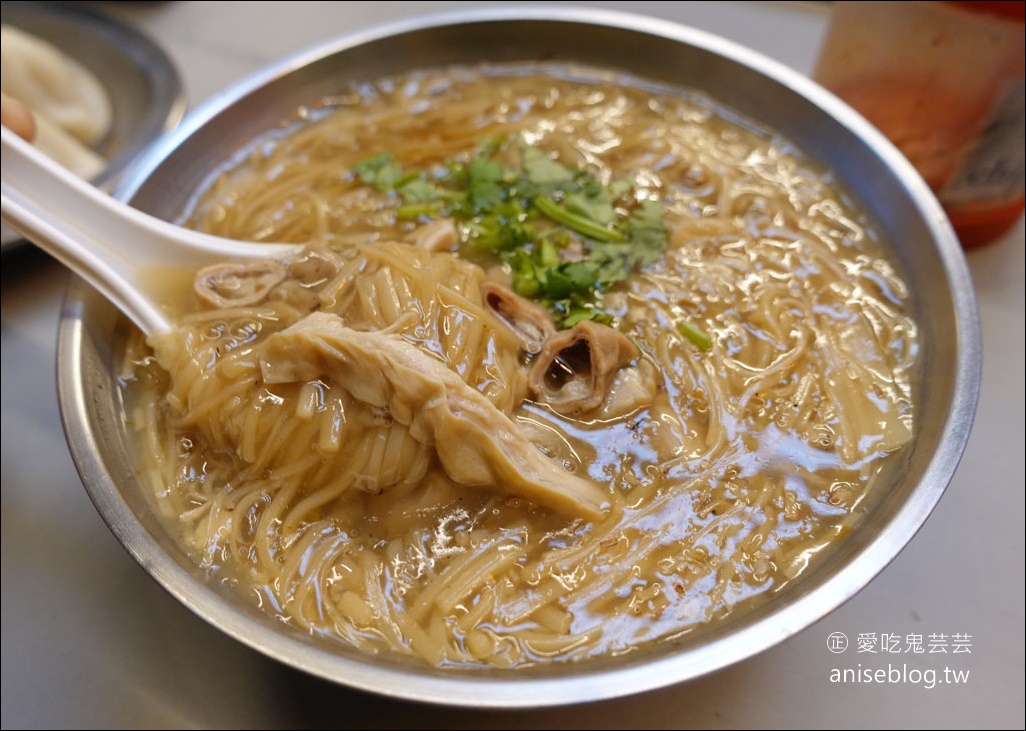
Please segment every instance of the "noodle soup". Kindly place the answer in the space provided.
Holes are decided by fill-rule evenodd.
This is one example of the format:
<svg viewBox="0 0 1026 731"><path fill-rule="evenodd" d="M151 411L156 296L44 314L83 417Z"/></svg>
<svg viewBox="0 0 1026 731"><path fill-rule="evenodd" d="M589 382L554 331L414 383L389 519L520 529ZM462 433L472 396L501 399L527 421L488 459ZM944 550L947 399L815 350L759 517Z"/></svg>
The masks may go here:
<svg viewBox="0 0 1026 731"><path fill-rule="evenodd" d="M437 666L511 668L632 652L652 641L684 637L770 599L853 528L876 475L912 438L917 339L905 285L871 226L824 172L786 140L701 95L584 68L522 65L424 72L357 85L285 122L215 177L188 214L191 226L226 237L309 243L306 253L281 267L220 267L199 273L176 332L130 349L124 396L146 452L144 467L161 513L196 560L288 623L374 653L402 653Z"/></svg>

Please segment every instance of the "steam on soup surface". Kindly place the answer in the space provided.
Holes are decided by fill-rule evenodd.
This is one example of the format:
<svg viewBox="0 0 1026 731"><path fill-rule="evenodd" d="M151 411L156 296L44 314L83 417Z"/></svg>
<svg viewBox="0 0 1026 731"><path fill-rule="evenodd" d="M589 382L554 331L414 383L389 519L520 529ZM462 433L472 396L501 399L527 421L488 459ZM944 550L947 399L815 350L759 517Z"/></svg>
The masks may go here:
<svg viewBox="0 0 1026 731"><path fill-rule="evenodd" d="M375 652L400 652L438 665L515 667L632 651L657 638L681 637L769 598L851 528L882 464L909 442L914 429L910 389L918 349L905 286L870 227L825 173L785 140L698 94L576 67L522 65L424 72L357 85L284 123L215 177L188 214L199 229L234 238L310 243L304 254L282 267L223 267L201 272L178 331L130 351L125 387L157 503L185 547L199 562L290 624Z"/></svg>

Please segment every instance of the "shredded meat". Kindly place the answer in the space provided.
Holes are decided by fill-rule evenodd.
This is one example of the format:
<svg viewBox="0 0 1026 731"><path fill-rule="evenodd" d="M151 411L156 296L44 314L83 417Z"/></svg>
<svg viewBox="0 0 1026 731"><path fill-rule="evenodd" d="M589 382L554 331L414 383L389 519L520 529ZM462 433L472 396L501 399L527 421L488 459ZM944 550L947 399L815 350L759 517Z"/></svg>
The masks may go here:
<svg viewBox="0 0 1026 731"><path fill-rule="evenodd" d="M249 306L261 302L286 276L285 265L273 259L246 263L223 263L210 266L198 271L194 281L194 290L202 300L218 308Z"/></svg>
<svg viewBox="0 0 1026 731"><path fill-rule="evenodd" d="M639 356L638 348L627 338L615 329L590 321L582 321L569 330L560 331L547 340L531 367L527 382L535 398L562 414L575 414L595 409L603 404L619 370Z"/></svg>
<svg viewBox="0 0 1026 731"><path fill-rule="evenodd" d="M545 341L555 333L555 327L549 312L538 304L528 301L511 290L495 282L488 281L481 285L481 293L484 304L505 324L514 332L526 352L533 355L540 352Z"/></svg>
<svg viewBox="0 0 1026 731"><path fill-rule="evenodd" d="M315 313L265 341L260 359L263 378L269 383L304 381L326 376L370 408L386 409L395 421L409 427L410 436L424 444L435 447L442 469L457 483L470 486L487 486L516 494L569 516L599 519L608 501L600 486L569 473L543 455L500 410L437 359L395 334L356 331L344 326L336 315Z"/></svg>

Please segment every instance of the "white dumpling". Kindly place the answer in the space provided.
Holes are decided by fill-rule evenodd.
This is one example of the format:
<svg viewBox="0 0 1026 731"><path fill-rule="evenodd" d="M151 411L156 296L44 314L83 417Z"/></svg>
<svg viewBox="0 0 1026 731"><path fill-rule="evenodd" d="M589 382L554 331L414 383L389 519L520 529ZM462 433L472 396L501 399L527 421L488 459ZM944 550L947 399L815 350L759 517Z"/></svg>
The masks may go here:
<svg viewBox="0 0 1026 731"><path fill-rule="evenodd" d="M0 27L0 68L2 72L2 91L27 105L38 115L47 117L85 145L95 145L103 139L109 130L112 122L112 106L105 88L96 76L80 63L46 41L8 25Z"/></svg>

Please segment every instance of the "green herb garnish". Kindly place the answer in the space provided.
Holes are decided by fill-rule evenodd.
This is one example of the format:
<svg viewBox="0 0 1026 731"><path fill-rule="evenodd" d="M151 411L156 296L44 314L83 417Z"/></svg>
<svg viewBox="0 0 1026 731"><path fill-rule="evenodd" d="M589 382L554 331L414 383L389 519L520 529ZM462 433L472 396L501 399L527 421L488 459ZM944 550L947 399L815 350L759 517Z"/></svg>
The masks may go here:
<svg viewBox="0 0 1026 731"><path fill-rule="evenodd" d="M542 150L521 141L483 140L472 157L450 161L432 170L407 171L386 151L358 163L352 170L361 182L396 197L395 213L398 218L424 221L447 215L457 220L462 248L475 254L498 257L511 270L515 292L548 306L560 326L567 327L588 318L611 324L613 318L598 307L599 295L627 279L630 273L659 259L667 248L667 234L662 221L662 204L656 199L637 200L627 194L635 188L631 182L622 180L604 184L588 171L565 167ZM512 144L519 145L519 169L505 164L499 154L512 151Z"/></svg>
<svg viewBox="0 0 1026 731"><path fill-rule="evenodd" d="M689 341L701 350L707 350L711 348L712 344L712 340L710 336L697 326L689 321L685 320L680 320L677 324L678 331Z"/></svg>

